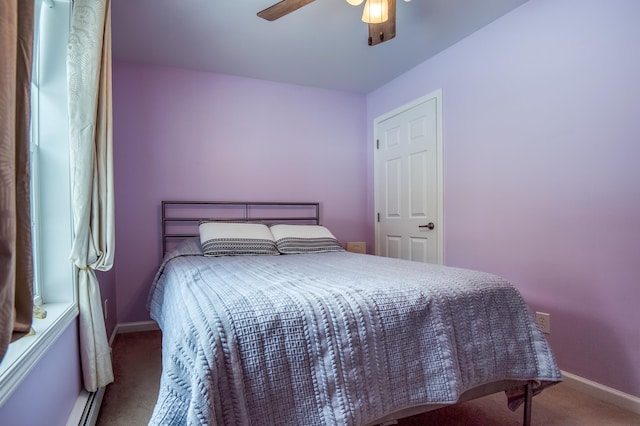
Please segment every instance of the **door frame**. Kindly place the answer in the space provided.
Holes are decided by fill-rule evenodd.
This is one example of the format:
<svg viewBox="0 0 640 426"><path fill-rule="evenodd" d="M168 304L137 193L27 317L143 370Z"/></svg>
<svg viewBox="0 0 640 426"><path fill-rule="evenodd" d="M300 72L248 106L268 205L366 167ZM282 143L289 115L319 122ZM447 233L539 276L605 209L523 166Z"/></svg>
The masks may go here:
<svg viewBox="0 0 640 426"><path fill-rule="evenodd" d="M444 163L443 148L443 136L442 97L442 88L437 90L399 107L374 119L374 127L373 131L374 169L373 181L374 195L374 215L375 235L374 239L375 249L375 254L379 256L380 248L379 223L377 219L379 201L377 184L378 180L378 156L377 141L379 140L378 129L380 123L394 116L404 112L430 100L435 99L436 103L436 157L437 201L438 205L436 222L438 225L436 229L438 241L437 248L437 258L438 264L444 264L444 178L443 167Z"/></svg>

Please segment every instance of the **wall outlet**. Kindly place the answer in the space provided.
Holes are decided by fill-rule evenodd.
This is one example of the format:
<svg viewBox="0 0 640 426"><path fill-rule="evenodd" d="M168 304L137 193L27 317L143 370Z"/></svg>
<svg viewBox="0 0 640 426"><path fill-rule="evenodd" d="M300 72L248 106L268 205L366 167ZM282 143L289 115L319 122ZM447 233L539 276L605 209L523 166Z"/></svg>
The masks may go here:
<svg viewBox="0 0 640 426"><path fill-rule="evenodd" d="M551 332L550 319L550 313L536 312L535 317L539 328L542 332L546 334L550 334Z"/></svg>
<svg viewBox="0 0 640 426"><path fill-rule="evenodd" d="M108 316L108 309L107 311L108 305L108 299L105 299L103 303L103 311L104 319L107 320Z"/></svg>

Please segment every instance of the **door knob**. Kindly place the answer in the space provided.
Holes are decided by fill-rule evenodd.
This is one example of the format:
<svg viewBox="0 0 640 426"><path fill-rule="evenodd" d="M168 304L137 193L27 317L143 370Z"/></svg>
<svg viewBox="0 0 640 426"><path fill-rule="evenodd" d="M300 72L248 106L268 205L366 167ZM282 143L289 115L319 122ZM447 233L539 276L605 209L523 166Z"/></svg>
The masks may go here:
<svg viewBox="0 0 640 426"><path fill-rule="evenodd" d="M428 228L429 230L433 230L435 228L435 224L432 222L430 222L426 225L420 225L417 227L422 228Z"/></svg>

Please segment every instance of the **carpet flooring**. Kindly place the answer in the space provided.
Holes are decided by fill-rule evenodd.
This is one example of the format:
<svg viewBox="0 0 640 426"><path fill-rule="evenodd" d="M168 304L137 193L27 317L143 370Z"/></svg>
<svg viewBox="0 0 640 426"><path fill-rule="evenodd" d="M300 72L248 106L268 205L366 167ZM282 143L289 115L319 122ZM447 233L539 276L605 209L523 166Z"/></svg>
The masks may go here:
<svg viewBox="0 0 640 426"><path fill-rule="evenodd" d="M161 332L157 331L119 334L113 346L113 361L115 380L106 390L97 422L97 426L131 426L146 425L151 416L156 400L159 387L161 367ZM640 426L640 415L619 408L574 390L561 383L546 390L533 399L532 425L539 426ZM504 392L486 397L444 408L420 415L399 420L398 426L512 426L520 425L522 421L522 408L512 413L507 407Z"/></svg>

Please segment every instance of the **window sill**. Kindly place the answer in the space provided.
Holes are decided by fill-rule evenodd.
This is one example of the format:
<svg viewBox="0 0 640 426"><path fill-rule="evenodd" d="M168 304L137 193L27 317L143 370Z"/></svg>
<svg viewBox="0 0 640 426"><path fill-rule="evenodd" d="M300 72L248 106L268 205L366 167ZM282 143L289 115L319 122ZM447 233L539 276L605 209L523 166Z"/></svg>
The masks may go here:
<svg viewBox="0 0 640 426"><path fill-rule="evenodd" d="M43 319L34 319L32 326L37 333L32 336L24 337L9 345L8 351L0 364L0 406L2 406L47 351L78 315L78 309L77 304L67 303L55 303L41 306L47 311L47 317Z"/></svg>

